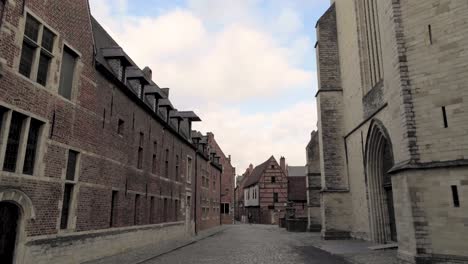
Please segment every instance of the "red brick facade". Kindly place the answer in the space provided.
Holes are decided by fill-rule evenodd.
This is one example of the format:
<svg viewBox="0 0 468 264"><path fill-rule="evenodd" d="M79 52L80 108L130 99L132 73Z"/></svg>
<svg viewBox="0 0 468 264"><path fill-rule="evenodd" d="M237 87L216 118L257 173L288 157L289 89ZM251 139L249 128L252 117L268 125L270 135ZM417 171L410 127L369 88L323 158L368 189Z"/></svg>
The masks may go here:
<svg viewBox="0 0 468 264"><path fill-rule="evenodd" d="M268 160L254 168L253 172L248 177L248 178L244 184L244 192L256 186L258 186L258 205L249 205L244 202L247 215L251 215L253 223L268 224L277 224L280 218L284 216L285 212L285 208L288 198L288 180L285 172L285 168L281 167L273 156ZM247 195L244 193L244 201L253 195Z"/></svg>
<svg viewBox="0 0 468 264"><path fill-rule="evenodd" d="M26 240L33 241L35 236L47 237L50 243L66 234L97 230L163 223L196 223L195 229L201 230L219 225L220 189L221 166L192 141L189 120L182 118L181 122L189 126L175 125L172 119L167 120L150 106L147 99L142 99L112 72L96 63L95 55L101 52L93 36L96 25L92 23L87 0L27 1L23 10L23 1L6 1L0 31L0 59L5 61L0 81L0 165L13 166L13 170L0 169L0 190L10 190L31 203L29 207L21 210L33 212L17 229L25 235L18 243ZM33 66L29 78L19 73L24 43L26 13L40 24L39 36L45 37L46 28L55 34L45 86L39 84L40 66ZM59 94L64 50L71 50L76 56L70 100ZM10 160L5 159L14 147L10 147L12 128L20 116L20 130L15 165L10 165ZM39 124L32 174L25 173L27 164L31 163L30 142L33 124ZM73 153L77 153L75 170L70 174L70 161ZM46 53L39 47L33 65ZM64 204L69 202L67 221L63 221L64 215ZM209 186L202 185L202 176L209 179ZM202 217L202 206L207 207L207 217ZM190 206L190 217L186 218L185 206ZM8 202L10 198L4 197L0 202ZM68 189L69 197L65 198Z"/></svg>
<svg viewBox="0 0 468 264"><path fill-rule="evenodd" d="M220 159L219 163L222 165L223 171L221 177L221 220L222 224L232 224L234 216L234 189L235 169L231 163L231 157L226 157L222 150L216 141L213 133L207 133L208 139L208 143L211 150L216 152L219 155Z"/></svg>

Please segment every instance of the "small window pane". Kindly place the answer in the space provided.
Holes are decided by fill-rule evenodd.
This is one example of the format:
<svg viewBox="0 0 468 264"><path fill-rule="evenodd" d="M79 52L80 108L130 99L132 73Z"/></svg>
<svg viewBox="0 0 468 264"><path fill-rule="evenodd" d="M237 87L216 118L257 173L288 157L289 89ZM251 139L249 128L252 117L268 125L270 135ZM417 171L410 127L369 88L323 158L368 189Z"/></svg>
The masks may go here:
<svg viewBox="0 0 468 264"><path fill-rule="evenodd" d="M71 99L72 89L76 59L77 58L76 54L72 52L69 48L65 47L63 53L61 71L59 94L68 99Z"/></svg>
<svg viewBox="0 0 468 264"><path fill-rule="evenodd" d="M71 150L69 150L68 160L67 167L66 180L74 181L75 179L76 166L78 154L78 152Z"/></svg>
<svg viewBox="0 0 468 264"><path fill-rule="evenodd" d="M0 131L2 131L2 128L4 115L6 111L5 109L0 106ZM1 137L0 139L0 145L1 143Z"/></svg>
<svg viewBox="0 0 468 264"><path fill-rule="evenodd" d="M40 129L42 125L42 123L36 120L32 119L30 125L27 143L25 158L23 170L23 173L26 174L32 175L34 171L34 167L37 149L37 144L38 142Z"/></svg>
<svg viewBox="0 0 468 264"><path fill-rule="evenodd" d="M114 227L116 224L116 218L115 213L116 215L118 196L117 198L118 192L116 191L112 191L111 205L110 220L110 227Z"/></svg>
<svg viewBox="0 0 468 264"><path fill-rule="evenodd" d="M118 125L118 131L117 131L119 135L123 135L124 131L124 121L120 119L119 118Z"/></svg>
<svg viewBox="0 0 468 264"><path fill-rule="evenodd" d="M142 169L143 155L143 150L140 146L138 149L137 165L137 167L138 169Z"/></svg>
<svg viewBox="0 0 468 264"><path fill-rule="evenodd" d="M22 127L25 117L15 112L14 112L12 116L8 138L3 169L10 172L15 172L18 155L18 153L21 131Z"/></svg>
<svg viewBox="0 0 468 264"><path fill-rule="evenodd" d="M51 58L47 55L41 52L38 69L37 80L38 83L44 86L46 86L49 69Z"/></svg>
<svg viewBox="0 0 468 264"><path fill-rule="evenodd" d="M53 49L54 40L55 36L50 30L44 27L43 32L42 38L42 42L41 46L46 50L52 53Z"/></svg>
<svg viewBox="0 0 468 264"><path fill-rule="evenodd" d="M34 41L37 42L40 24L37 20L32 17L33 16L28 15L26 20L25 31L25 36Z"/></svg>
<svg viewBox="0 0 468 264"><path fill-rule="evenodd" d="M19 72L23 75L29 78L31 73L32 64L34 59L35 48L34 48L29 45L25 43L23 43L22 50L21 58L19 68Z"/></svg>
<svg viewBox="0 0 468 264"><path fill-rule="evenodd" d="M66 229L68 226L69 217L69 213L71 205L71 200L73 189L74 186L71 184L65 184L65 188L64 192L62 209L60 227L60 229Z"/></svg>

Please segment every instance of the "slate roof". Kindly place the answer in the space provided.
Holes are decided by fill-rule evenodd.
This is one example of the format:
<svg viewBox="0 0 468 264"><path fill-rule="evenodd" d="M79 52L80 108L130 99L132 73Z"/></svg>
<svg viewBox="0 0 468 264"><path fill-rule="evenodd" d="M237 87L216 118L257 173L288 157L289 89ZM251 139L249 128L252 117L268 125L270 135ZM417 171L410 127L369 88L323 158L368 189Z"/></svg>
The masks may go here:
<svg viewBox="0 0 468 264"><path fill-rule="evenodd" d="M295 176L293 177L288 177L288 200L291 201L305 201L307 200L306 189L306 177L304 176Z"/></svg>
<svg viewBox="0 0 468 264"><path fill-rule="evenodd" d="M179 114L184 118L186 118L192 121L202 121L200 117L196 115L193 111L180 111Z"/></svg>
<svg viewBox="0 0 468 264"><path fill-rule="evenodd" d="M159 102L159 107L163 107L171 109L171 110L175 108L173 106L169 99L165 98L163 100L162 98Z"/></svg>
<svg viewBox="0 0 468 264"><path fill-rule="evenodd" d="M289 177L298 177L307 176L307 167L305 166L287 166L288 176Z"/></svg>
<svg viewBox="0 0 468 264"><path fill-rule="evenodd" d="M270 158L261 164L255 167L250 175L248 176L246 181L244 185L244 188L250 187L251 186L257 184L268 165L272 158L273 160L274 158L272 155Z"/></svg>

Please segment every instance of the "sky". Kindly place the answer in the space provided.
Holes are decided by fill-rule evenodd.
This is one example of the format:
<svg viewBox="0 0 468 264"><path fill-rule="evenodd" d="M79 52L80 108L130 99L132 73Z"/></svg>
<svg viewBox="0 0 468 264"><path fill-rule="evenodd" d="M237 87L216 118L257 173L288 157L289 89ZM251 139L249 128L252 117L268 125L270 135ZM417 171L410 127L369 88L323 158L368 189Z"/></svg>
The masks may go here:
<svg viewBox="0 0 468 264"><path fill-rule="evenodd" d="M330 0L90 0L91 11L93 15L137 64L141 68L148 66L152 69L154 82L161 87L170 87L170 100L179 111L194 110L204 121L195 123L193 128L205 133L213 131L216 140L226 155L231 155L237 174L242 174L249 164L258 165L273 155L277 158L284 156L289 165L306 165L305 148L310 138L311 131L316 129L317 119L315 97L317 86L315 51L315 25L317 20L328 8Z"/></svg>

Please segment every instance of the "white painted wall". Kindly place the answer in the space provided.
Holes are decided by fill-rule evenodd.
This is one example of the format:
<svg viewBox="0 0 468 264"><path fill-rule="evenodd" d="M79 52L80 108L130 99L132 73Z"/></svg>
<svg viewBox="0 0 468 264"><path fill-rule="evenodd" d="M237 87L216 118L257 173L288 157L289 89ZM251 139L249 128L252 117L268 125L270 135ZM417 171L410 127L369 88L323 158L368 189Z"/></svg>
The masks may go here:
<svg viewBox="0 0 468 264"><path fill-rule="evenodd" d="M244 189L244 204L246 207L251 206L259 206L259 188L258 184Z"/></svg>

